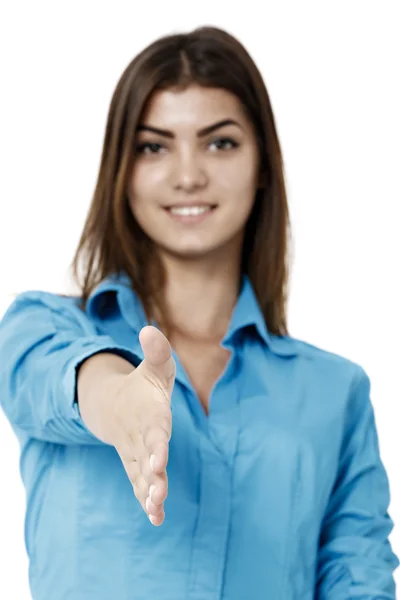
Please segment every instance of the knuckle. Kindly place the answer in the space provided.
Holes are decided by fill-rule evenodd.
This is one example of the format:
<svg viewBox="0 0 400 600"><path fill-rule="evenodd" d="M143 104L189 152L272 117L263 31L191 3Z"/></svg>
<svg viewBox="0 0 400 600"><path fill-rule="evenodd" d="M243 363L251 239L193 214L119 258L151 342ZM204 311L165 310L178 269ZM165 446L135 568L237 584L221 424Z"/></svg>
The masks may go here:
<svg viewBox="0 0 400 600"><path fill-rule="evenodd" d="M143 430L142 434L143 438L143 443L144 445L147 449L154 445L154 444L157 440L157 431L153 424L144 430Z"/></svg>
<svg viewBox="0 0 400 600"><path fill-rule="evenodd" d="M163 417L160 423L160 429L164 432L167 439L169 441L171 437L172 429L172 419L166 416L164 417Z"/></svg>
<svg viewBox="0 0 400 600"><path fill-rule="evenodd" d="M165 501L167 497L168 493L168 486L164 485L160 485L157 497L157 501L159 504L163 504Z"/></svg>
<svg viewBox="0 0 400 600"><path fill-rule="evenodd" d="M149 457L144 455L142 455L140 459L140 468L142 476L144 483L147 487L146 486L146 491L147 493L147 488L152 478L152 470L150 464Z"/></svg>
<svg viewBox="0 0 400 600"><path fill-rule="evenodd" d="M140 482L135 484L134 491L135 489L135 495L140 504L145 508L145 505L148 494L147 491L147 486L142 479Z"/></svg>

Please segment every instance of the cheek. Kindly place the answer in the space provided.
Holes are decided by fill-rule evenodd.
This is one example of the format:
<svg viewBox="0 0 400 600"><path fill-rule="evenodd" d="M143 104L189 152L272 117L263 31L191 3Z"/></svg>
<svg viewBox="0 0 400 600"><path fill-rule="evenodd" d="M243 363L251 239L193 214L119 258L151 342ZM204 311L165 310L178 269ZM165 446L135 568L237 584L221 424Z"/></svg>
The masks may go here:
<svg viewBox="0 0 400 600"><path fill-rule="evenodd" d="M249 213L254 203L258 185L258 176L251 164L245 168L241 167L234 168L221 172L216 175L216 182L218 190L218 194L223 202L225 202L236 207L237 211L236 219L241 219Z"/></svg>
<svg viewBox="0 0 400 600"><path fill-rule="evenodd" d="M216 164L213 170L213 179L218 185L220 189L225 191L230 194L251 196L256 189L258 181L257 158L251 148L250 149L240 154L237 154L233 160L231 159L220 165Z"/></svg>
<svg viewBox="0 0 400 600"><path fill-rule="evenodd" d="M158 187L162 185L162 183L165 179L165 172L166 168L162 161L157 162L157 164L151 161L146 162L143 158L143 162L139 162L135 165L133 173L131 178L130 189L132 197L143 198L148 198L155 194Z"/></svg>
<svg viewBox="0 0 400 600"><path fill-rule="evenodd" d="M143 197L135 196L130 200L129 205L133 216L140 227L150 236L153 230L156 223L157 223L157 219L154 219L154 207L148 199L145 201Z"/></svg>
<svg viewBox="0 0 400 600"><path fill-rule="evenodd" d="M145 172L145 169L139 169L135 174L131 181L129 197L129 204L131 209L135 216L138 214L145 214L150 209L154 208L155 203L160 201L154 179L153 175Z"/></svg>
<svg viewBox="0 0 400 600"><path fill-rule="evenodd" d="M142 191L136 187L132 189L129 198L129 207L132 214L141 228L147 229L146 223L149 219L147 215L148 202L144 202L144 197Z"/></svg>
<svg viewBox="0 0 400 600"><path fill-rule="evenodd" d="M258 173L253 173L249 170L247 173L242 171L241 176L235 178L234 185L231 189L230 198L235 207L235 216L233 217L237 223L243 225L248 219L251 213L255 203L258 185Z"/></svg>
<svg viewBox="0 0 400 600"><path fill-rule="evenodd" d="M151 189L165 184L171 170L171 161L167 155L162 154L157 157L143 157L139 159L135 166L132 179L134 188L138 190L142 190L146 193L151 193Z"/></svg>

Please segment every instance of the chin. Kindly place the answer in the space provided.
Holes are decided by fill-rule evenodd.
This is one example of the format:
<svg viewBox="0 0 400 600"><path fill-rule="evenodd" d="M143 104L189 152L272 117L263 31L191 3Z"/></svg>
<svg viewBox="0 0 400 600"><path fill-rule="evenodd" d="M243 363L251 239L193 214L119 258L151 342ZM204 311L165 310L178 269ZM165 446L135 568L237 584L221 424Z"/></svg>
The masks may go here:
<svg viewBox="0 0 400 600"><path fill-rule="evenodd" d="M201 244L173 245L167 247L164 243L160 248L163 254L170 255L177 259L186 260L197 260L205 258L214 256L216 252L220 249L220 246Z"/></svg>

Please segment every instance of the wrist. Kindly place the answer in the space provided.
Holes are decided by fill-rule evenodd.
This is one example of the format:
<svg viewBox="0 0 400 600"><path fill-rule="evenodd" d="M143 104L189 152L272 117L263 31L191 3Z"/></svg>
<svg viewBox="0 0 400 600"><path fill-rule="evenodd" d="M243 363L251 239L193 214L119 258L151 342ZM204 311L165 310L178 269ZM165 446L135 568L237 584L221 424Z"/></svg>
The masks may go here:
<svg viewBox="0 0 400 600"><path fill-rule="evenodd" d="M134 369L130 363L117 355L102 353L93 356L83 362L78 372L77 385L77 397L80 414L87 428L99 439L105 443L113 445L114 432L115 428L116 405L118 402L119 392L126 378Z"/></svg>

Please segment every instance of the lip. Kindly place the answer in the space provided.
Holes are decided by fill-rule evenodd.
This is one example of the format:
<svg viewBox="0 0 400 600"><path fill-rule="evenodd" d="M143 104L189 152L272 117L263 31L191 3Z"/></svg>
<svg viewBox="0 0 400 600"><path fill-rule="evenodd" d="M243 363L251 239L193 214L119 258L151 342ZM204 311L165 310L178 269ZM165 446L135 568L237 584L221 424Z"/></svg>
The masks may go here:
<svg viewBox="0 0 400 600"><path fill-rule="evenodd" d="M205 206L210 206L215 207L216 205L209 203L211 202L198 201L192 200L194 201L180 202L170 205L168 205L163 208L167 209L174 208L192 207L196 206L200 207Z"/></svg>
<svg viewBox="0 0 400 600"><path fill-rule="evenodd" d="M201 223L211 217L211 216L215 211L217 207L216 205L212 205L205 203L198 203L196 204L190 204L174 205L174 207L205 206L212 206L211 210L209 210L201 214L197 215L180 215L172 213L167 209L173 207L165 207L164 209L167 215L175 222L188 225L193 224L197 224Z"/></svg>

